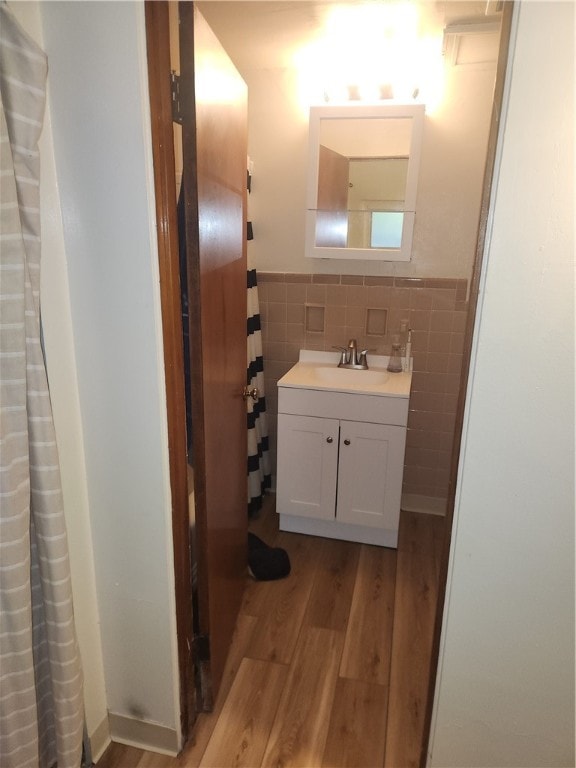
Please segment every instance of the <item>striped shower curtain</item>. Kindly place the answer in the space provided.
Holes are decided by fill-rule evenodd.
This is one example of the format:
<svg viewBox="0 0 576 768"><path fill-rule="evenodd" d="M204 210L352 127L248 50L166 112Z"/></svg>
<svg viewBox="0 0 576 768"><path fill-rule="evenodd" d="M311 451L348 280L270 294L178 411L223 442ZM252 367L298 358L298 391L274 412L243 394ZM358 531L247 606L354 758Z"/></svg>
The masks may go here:
<svg viewBox="0 0 576 768"><path fill-rule="evenodd" d="M247 384L250 389L257 388L259 393L258 401L248 397L248 516L255 517L262 506L264 493L271 485L271 476L269 455L264 380L261 331L256 270L248 268L247 276Z"/></svg>
<svg viewBox="0 0 576 768"><path fill-rule="evenodd" d="M39 300L40 276L39 155L37 145L42 127L47 66L45 55L21 29L4 3L0 3L0 446L0 765L4 768L78 768L81 760L83 729L83 702L82 677L74 626L70 574L57 449L41 342Z"/></svg>

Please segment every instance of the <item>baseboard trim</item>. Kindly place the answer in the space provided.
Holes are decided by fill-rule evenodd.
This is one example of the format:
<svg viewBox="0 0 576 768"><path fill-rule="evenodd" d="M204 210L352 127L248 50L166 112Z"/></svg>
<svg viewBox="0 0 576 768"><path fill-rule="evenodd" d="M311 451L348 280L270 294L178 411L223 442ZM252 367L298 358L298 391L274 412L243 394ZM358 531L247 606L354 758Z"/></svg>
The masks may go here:
<svg viewBox="0 0 576 768"><path fill-rule="evenodd" d="M440 516L446 516L447 499L414 494L403 494L401 501L401 510L408 512L416 512Z"/></svg>
<svg viewBox="0 0 576 768"><path fill-rule="evenodd" d="M100 723L88 736L90 743L92 761L96 763L100 759L111 742L109 721L107 715Z"/></svg>
<svg viewBox="0 0 576 768"><path fill-rule="evenodd" d="M364 526L345 524L337 521L303 517L284 514L279 514L279 530L317 536L340 539L349 541L393 548L397 548L398 534L398 529L381 529Z"/></svg>
<svg viewBox="0 0 576 768"><path fill-rule="evenodd" d="M161 725L116 714L109 713L108 717L111 741L170 756L176 756L180 750L179 736L176 730Z"/></svg>

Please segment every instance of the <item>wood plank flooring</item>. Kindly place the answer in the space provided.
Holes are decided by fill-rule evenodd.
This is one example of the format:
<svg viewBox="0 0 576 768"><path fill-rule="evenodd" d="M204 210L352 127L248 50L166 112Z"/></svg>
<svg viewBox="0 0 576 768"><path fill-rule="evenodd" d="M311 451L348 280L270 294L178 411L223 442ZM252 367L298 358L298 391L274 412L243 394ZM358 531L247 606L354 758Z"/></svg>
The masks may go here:
<svg viewBox="0 0 576 768"><path fill-rule="evenodd" d="M273 496L269 496L260 519L251 523L251 529L269 544L287 549L293 570L288 578L277 582L257 582L247 577L244 599L214 712L199 715L193 739L180 756L172 758L113 743L98 764L99 768L411 768L419 765L437 590L438 566L444 518L402 512L398 551L278 531Z"/></svg>

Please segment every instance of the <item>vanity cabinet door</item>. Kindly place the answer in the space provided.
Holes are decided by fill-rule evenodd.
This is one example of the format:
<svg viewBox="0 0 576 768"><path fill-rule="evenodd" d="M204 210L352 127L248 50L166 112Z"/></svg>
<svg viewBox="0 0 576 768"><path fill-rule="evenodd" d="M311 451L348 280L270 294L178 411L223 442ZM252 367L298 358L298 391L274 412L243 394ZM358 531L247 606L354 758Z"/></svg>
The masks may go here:
<svg viewBox="0 0 576 768"><path fill-rule="evenodd" d="M385 529L398 529L406 433L405 427L345 421L340 421L340 451L336 518L339 522Z"/></svg>
<svg viewBox="0 0 576 768"><path fill-rule="evenodd" d="M333 520L335 515L339 435L339 420L280 414L278 419L277 490L277 513L282 514Z"/></svg>

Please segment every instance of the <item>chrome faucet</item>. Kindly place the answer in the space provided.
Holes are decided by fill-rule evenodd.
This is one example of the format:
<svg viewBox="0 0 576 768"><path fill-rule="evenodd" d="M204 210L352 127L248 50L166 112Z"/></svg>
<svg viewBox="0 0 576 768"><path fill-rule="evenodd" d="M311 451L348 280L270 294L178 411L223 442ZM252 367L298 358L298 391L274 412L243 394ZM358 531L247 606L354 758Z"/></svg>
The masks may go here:
<svg viewBox="0 0 576 768"><path fill-rule="evenodd" d="M350 339L347 347L334 347L341 352L340 362L338 363L338 367L361 370L364 370L368 369L367 356L367 349L358 352L356 339Z"/></svg>

